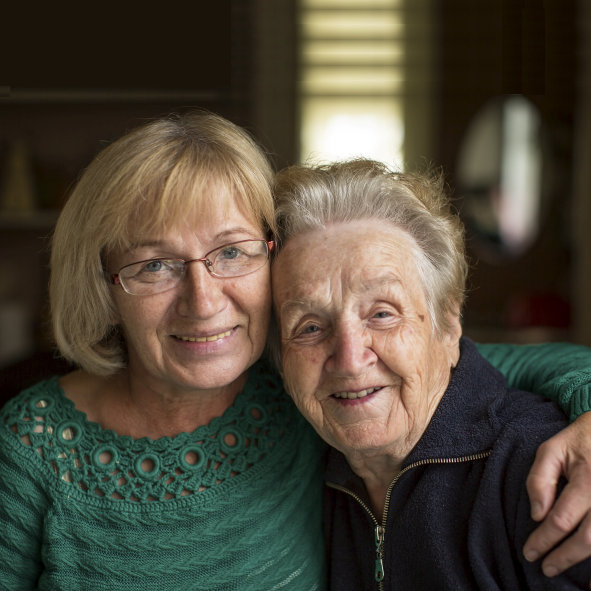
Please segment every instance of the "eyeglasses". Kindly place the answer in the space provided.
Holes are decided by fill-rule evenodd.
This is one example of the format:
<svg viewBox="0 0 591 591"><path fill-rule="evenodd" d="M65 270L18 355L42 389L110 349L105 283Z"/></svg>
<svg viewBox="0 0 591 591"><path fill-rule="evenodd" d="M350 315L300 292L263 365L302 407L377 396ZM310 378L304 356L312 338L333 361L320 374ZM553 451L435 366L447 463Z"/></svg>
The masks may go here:
<svg viewBox="0 0 591 591"><path fill-rule="evenodd" d="M189 260L161 258L149 259L132 263L122 267L117 274L111 274L111 283L120 284L127 293L133 295L150 295L164 292L173 288L181 281L185 274L187 265L194 262L202 262L211 275L218 278L240 277L255 272L265 265L274 246L274 242L261 239L255 240L244 240L224 245L209 252L203 257Z"/></svg>

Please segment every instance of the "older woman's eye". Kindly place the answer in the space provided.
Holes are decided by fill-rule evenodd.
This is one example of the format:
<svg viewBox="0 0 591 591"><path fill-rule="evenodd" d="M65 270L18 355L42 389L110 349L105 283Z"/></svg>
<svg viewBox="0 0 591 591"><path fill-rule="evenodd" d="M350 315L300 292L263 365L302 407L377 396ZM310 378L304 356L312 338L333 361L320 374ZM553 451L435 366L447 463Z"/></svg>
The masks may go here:
<svg viewBox="0 0 591 591"><path fill-rule="evenodd" d="M392 316L392 315L390 312L386 311L380 311L374 314L375 319L376 318L388 318Z"/></svg>
<svg viewBox="0 0 591 591"><path fill-rule="evenodd" d="M314 337L321 332L320 326L316 324L307 324L300 327L295 328L292 333L292 338L297 339L305 339L310 337Z"/></svg>

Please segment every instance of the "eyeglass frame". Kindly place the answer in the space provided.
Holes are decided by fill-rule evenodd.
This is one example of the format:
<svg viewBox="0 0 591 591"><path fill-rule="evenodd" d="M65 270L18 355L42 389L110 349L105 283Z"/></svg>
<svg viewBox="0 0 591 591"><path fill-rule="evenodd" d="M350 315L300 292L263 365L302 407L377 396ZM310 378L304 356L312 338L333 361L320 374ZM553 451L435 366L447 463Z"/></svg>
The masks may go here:
<svg viewBox="0 0 591 591"><path fill-rule="evenodd" d="M110 274L109 278L113 285L120 285L127 295L154 295L168 291L176 287L185 275L188 263L198 262L202 262L210 275L215 278L222 279L241 277L251 274L262 268L264 264L257 268L247 272L229 276L217 275L213 269L213 262L207 257L212 253L230 246L248 242L261 242L266 244L266 260L268 261L275 246L275 241L263 239L247 239L228 243L215 248L206 253L203 257L186 260L181 258L167 257L155 257L129 263L121 267L117 273ZM154 261L175 261L183 263L183 274L176 283L170 287L162 291L154 292L154 294L136 294L129 292L121 280L120 275L121 271L128 267L142 263L148 263Z"/></svg>

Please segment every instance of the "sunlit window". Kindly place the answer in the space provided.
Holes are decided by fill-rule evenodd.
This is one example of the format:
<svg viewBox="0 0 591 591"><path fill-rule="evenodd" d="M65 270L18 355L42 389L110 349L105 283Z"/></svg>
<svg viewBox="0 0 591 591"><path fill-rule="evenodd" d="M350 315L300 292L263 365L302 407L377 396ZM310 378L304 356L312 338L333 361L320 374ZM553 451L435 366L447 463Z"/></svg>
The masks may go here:
<svg viewBox="0 0 591 591"><path fill-rule="evenodd" d="M300 0L300 65L299 98L301 127L300 144L300 160L305 161L322 162L360 156L375 158L396 167L402 166L404 133L402 92L404 87L404 39L402 9L402 0Z"/></svg>

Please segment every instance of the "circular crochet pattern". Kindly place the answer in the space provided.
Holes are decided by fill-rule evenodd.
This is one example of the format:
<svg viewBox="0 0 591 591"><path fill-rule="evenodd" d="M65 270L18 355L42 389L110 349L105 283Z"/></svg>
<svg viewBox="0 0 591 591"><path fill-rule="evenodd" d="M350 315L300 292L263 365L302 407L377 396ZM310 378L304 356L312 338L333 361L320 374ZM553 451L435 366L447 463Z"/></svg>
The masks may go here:
<svg viewBox="0 0 591 591"><path fill-rule="evenodd" d="M206 461L206 457L201 447L195 444L189 444L180 451L179 460L183 468L189 471L196 471L202 469Z"/></svg>
<svg viewBox="0 0 591 591"><path fill-rule="evenodd" d="M273 374L263 366L257 365L245 389L223 415L189 433L182 433L173 438L165 437L155 441L145 438L137 440L105 430L78 411L52 379L47 381L46 394L38 392L8 418L12 428L20 434L22 443L36 450L61 481L80 493L117 500L144 501L173 499L207 490L243 473L271 453L285 432L293 412L292 403Z"/></svg>
<svg viewBox="0 0 591 591"><path fill-rule="evenodd" d="M103 444L96 447L91 455L92 463L97 470L107 472L112 471L118 463L119 453L116 447L110 444Z"/></svg>

